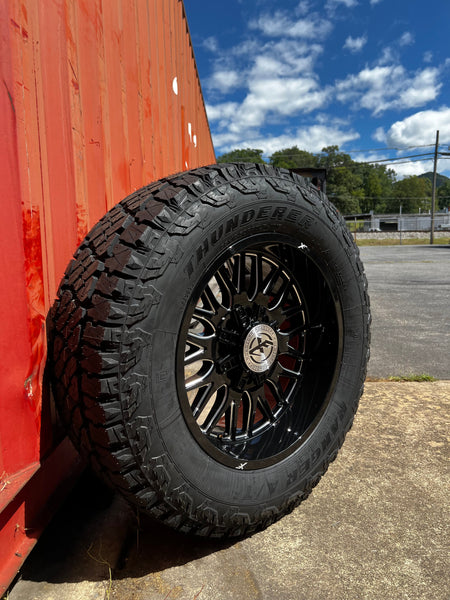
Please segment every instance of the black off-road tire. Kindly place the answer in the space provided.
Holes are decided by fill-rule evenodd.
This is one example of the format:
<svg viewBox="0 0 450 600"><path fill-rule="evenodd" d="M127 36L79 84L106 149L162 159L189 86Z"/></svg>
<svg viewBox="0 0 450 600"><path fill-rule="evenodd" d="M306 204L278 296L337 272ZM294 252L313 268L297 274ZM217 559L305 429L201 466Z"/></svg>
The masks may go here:
<svg viewBox="0 0 450 600"><path fill-rule="evenodd" d="M221 164L176 175L137 191L107 213L82 242L65 274L49 319L49 356L55 400L73 441L102 477L143 510L181 531L216 537L250 534L276 521L306 498L336 455L352 422L363 388L368 357L370 312L366 280L356 247L341 217L325 196L299 176L263 165L226 165Z"/></svg>

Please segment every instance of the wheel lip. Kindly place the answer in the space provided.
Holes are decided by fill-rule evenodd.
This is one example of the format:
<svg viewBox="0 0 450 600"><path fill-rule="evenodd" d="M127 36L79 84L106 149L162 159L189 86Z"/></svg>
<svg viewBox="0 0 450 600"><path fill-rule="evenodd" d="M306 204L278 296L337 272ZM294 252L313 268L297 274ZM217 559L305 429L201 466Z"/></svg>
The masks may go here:
<svg viewBox="0 0 450 600"><path fill-rule="evenodd" d="M308 245L289 235L271 232L263 232L245 237L231 244L226 248L207 266L203 270L193 288L181 319L181 325L177 335L176 362L176 387L181 410L188 429L193 438L208 455L222 464L235 470L247 471L263 469L275 465L298 451L319 426L328 408L339 378L344 347L343 316L343 310L340 293L335 281L331 278L327 262L319 256L319 249L314 255L310 254L315 244ZM325 281L333 301L336 317L338 337L336 352L335 369L321 406L311 424L298 438L295 442L280 452L264 459L254 460L249 460L234 458L218 449L202 432L190 409L186 394L184 372L184 357L185 353L184 344L179 343L180 338L185 341L189 325L186 315L194 310L201 292L219 267L229 258L239 252L262 243L271 243L284 244L294 247L297 251L305 253L308 259L316 265Z"/></svg>

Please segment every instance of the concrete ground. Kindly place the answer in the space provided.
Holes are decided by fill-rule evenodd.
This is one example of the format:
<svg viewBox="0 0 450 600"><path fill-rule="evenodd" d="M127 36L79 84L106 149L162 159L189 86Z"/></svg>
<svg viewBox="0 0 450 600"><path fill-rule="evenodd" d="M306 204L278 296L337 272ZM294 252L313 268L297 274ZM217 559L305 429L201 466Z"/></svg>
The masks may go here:
<svg viewBox="0 0 450 600"><path fill-rule="evenodd" d="M21 578L9 594L8 600L276 600L375 600L379 599L444 600L449 598L450 578L448 522L449 502L448 458L450 381L428 383L368 382L354 424L338 457L309 498L292 513L263 532L233 544L220 543L183 536L145 519L139 527L127 506L116 496L109 507L92 506L92 482L82 482L26 563Z"/></svg>

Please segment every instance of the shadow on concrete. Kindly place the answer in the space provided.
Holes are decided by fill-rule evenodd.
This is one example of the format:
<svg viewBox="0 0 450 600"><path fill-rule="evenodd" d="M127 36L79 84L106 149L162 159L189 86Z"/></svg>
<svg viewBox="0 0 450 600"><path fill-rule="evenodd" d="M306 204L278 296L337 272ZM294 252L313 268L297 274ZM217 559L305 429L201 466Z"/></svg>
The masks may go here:
<svg viewBox="0 0 450 600"><path fill-rule="evenodd" d="M179 533L144 515L140 515L139 528L133 527L123 549L122 555L114 574L114 579L140 577L165 570L177 566L181 566L219 551L229 548L234 545L235 541L229 541L205 539L191 535Z"/></svg>
<svg viewBox="0 0 450 600"><path fill-rule="evenodd" d="M91 471L87 470L82 476L69 497L50 523L21 571L21 580L53 583L75 583L83 581L105 581L111 576L115 579L148 575L171 567L180 566L231 546L230 542L206 539L179 533L144 515L137 516L136 512L125 500L102 483Z"/></svg>

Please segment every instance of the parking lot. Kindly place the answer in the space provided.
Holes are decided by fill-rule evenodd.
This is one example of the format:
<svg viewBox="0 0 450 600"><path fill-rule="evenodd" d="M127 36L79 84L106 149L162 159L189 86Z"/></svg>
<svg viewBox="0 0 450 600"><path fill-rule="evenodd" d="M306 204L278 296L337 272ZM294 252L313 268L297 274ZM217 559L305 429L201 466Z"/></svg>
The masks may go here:
<svg viewBox="0 0 450 600"><path fill-rule="evenodd" d="M368 278L373 320L372 327L372 349L368 372L369 376L382 378L412 374L428 374L440 379L450 379L450 246L418 246L409 246L361 247L361 255Z"/></svg>
<svg viewBox="0 0 450 600"><path fill-rule="evenodd" d="M368 599L447 600L450 586L448 532L448 434L450 385L449 358L450 247L414 247L362 248L361 254L367 271L373 311L372 354L368 375L373 379L412 373L428 373L442 380L430 383L394 383L386 381L368 381L354 424L339 455L309 498L289 515L262 533L231 544L183 536L145 518L138 518L119 496L110 497L87 477L82 479L28 560L8 600L273 600L349 600Z"/></svg>

